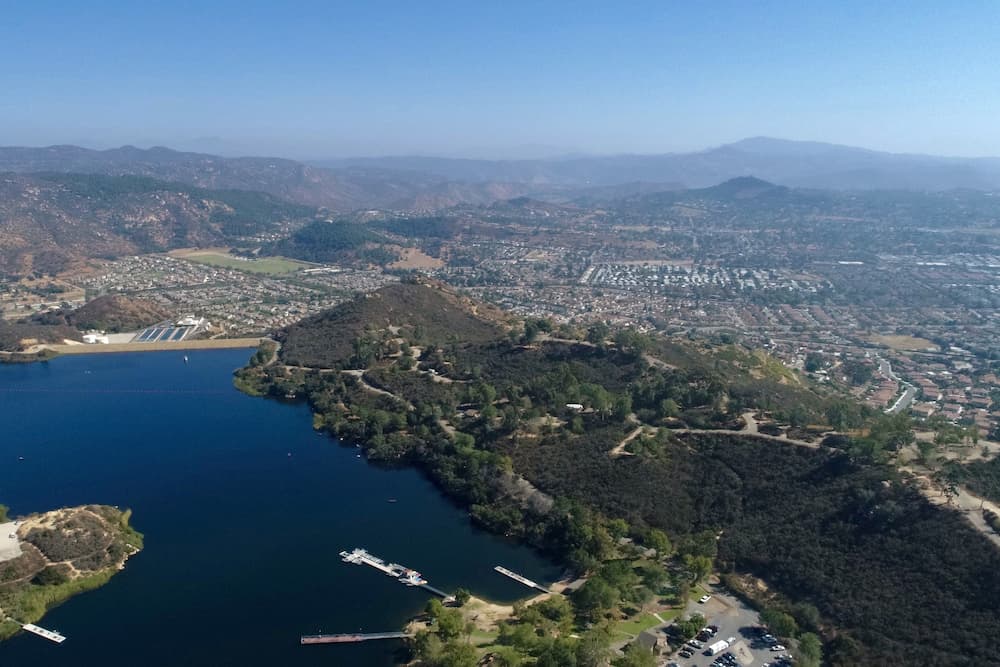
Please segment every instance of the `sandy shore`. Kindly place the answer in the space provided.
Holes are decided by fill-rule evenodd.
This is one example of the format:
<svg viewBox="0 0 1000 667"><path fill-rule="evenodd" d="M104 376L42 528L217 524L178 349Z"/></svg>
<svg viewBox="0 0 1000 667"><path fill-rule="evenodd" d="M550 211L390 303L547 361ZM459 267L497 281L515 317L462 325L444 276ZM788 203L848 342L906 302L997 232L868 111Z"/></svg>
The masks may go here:
<svg viewBox="0 0 1000 667"><path fill-rule="evenodd" d="M213 349L256 348L264 338L234 338L232 339L198 339L173 342L133 343L101 344L49 345L42 346L46 349L62 354L86 354L132 352Z"/></svg>

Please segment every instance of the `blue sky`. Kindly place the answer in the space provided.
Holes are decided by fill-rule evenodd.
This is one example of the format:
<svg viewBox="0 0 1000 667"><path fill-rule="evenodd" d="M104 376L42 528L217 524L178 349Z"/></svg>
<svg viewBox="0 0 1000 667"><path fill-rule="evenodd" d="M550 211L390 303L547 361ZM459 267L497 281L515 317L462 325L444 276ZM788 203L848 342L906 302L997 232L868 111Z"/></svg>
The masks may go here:
<svg viewBox="0 0 1000 667"><path fill-rule="evenodd" d="M564 153L649 153L698 149L756 135L828 141L894 151L960 155L1000 155L1000 3L994 2L595 2L524 2L476 0L461 2L210 2L51 2L4 2L0 33L0 145L79 144L96 147L157 144L235 154L270 154L309 158L355 155L420 154L514 157Z"/></svg>

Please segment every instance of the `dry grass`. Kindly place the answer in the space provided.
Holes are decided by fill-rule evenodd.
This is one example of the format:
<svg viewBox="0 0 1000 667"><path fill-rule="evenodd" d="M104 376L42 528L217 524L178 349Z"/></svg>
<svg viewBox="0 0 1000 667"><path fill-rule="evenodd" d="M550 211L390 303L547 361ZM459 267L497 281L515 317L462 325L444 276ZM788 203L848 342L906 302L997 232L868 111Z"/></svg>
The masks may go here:
<svg viewBox="0 0 1000 667"><path fill-rule="evenodd" d="M923 350L928 348L939 349L932 341L922 338L905 335L873 335L869 338L874 342L899 350Z"/></svg>

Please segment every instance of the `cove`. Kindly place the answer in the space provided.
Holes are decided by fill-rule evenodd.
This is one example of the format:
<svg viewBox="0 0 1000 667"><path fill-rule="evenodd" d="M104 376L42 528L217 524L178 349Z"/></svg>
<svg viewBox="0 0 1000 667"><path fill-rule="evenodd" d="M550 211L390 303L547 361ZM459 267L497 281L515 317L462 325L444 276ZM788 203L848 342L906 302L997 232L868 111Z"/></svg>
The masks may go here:
<svg viewBox="0 0 1000 667"><path fill-rule="evenodd" d="M133 508L133 525L145 535L145 549L103 588L78 596L48 613L40 624L60 631L69 638L60 646L23 634L0 644L0 665L42 664L52 666L129 665L392 665L401 644L395 641L333 646L299 646L300 634L396 630L427 603L428 593L403 586L373 569L341 563L338 552L356 547L420 570L430 583L448 592L462 585L481 597L507 602L530 596L530 590L492 571L499 564L539 581L552 581L560 570L527 548L479 530L414 469L379 469L356 455L360 451L313 432L308 406L245 396L232 387L232 371L245 364L252 350L210 350L179 352L158 352L69 356L35 364L0 366L0 500L17 515L92 502Z"/></svg>

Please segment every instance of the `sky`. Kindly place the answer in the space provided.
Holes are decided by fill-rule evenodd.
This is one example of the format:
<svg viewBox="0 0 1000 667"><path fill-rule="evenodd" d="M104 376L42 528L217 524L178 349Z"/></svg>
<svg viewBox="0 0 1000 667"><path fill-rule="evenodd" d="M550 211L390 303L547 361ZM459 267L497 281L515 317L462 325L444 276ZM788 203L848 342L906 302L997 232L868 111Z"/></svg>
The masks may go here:
<svg viewBox="0 0 1000 667"><path fill-rule="evenodd" d="M302 159L407 154L502 158L535 157L565 154L654 153L697 150L753 136L825 141L891 151L966 156L1000 155L1000 3L961 1L714 2L462 1L256 2L252 0L65 2L10 0L0 5L0 145L76 144L96 148L160 145L225 154L276 155Z"/></svg>

